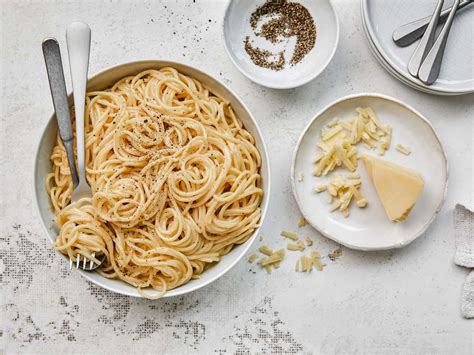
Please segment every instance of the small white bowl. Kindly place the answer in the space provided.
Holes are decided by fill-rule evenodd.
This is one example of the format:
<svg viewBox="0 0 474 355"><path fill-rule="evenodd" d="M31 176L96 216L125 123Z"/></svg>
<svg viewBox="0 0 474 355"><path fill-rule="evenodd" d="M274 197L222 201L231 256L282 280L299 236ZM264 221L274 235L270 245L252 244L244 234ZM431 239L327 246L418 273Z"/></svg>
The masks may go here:
<svg viewBox="0 0 474 355"><path fill-rule="evenodd" d="M298 141L293 156L291 171L291 185L298 206L305 219L316 229L325 236L349 248L361 250L383 250L404 247L423 234L438 214L446 197L448 181L448 167L447 156L433 127L425 117L408 105L388 96L377 94L360 94L347 96L328 105L313 118L304 130ZM372 107L379 119L393 128L393 133L391 147L382 158L418 171L424 179L425 188L406 221L395 223L388 219L363 163L359 161L357 169L362 181L361 193L370 202L366 208L360 209L353 204L350 208L350 216L345 219L339 211L330 214L326 193L314 193L314 186L319 183L328 183L336 171L324 177L313 177L314 159L318 151L316 143L320 141L320 129L336 117L343 119L353 117L356 107ZM407 157L395 150L395 145L399 143L409 147L413 152ZM360 143L357 147L359 152L378 156L376 152L365 148ZM298 176L302 173L304 177L303 181L298 181ZM344 173L343 169L338 171Z"/></svg>
<svg viewBox="0 0 474 355"><path fill-rule="evenodd" d="M255 119L245 105L234 92L222 83L208 74L184 64L160 60L147 60L127 63L111 67L100 72L88 80L88 90L101 90L109 87L122 78L152 68L157 69L169 66L173 67L182 73L197 79L214 93L228 100L248 131L252 134L256 141L256 145L261 155L262 161L261 173L263 184L264 196L260 207L262 211L260 225L262 224L266 214L270 193L270 168L267 150L262 134ZM50 156L57 137L57 126L54 113L50 118L41 135L37 149L34 170L34 193L37 210L43 225L51 242L54 243L57 235L57 230L54 220L54 214L50 207L49 197L46 192L45 185L46 176L51 170ZM176 296L185 294L205 286L216 280L232 268L245 254L257 236L259 229L258 227L249 240L243 244L236 247L218 263L204 272L199 279L193 280L177 288L165 293L164 297ZM97 273L78 270L81 275L96 285L120 294L137 297L142 297L135 288L120 280L108 279L101 276ZM151 295L155 295L158 291L146 290Z"/></svg>
<svg viewBox="0 0 474 355"><path fill-rule="evenodd" d="M249 22L250 16L257 7L261 5L266 1L244 0L230 1L226 10L223 24L224 42L226 50L233 64L246 76L251 80L263 86L276 89L285 89L294 88L305 84L317 77L327 66L335 54L339 39L339 24L337 15L329 0L307 0L297 1L307 8L314 20L317 32L315 46L302 61L294 66L278 71L259 67L253 63L244 48L244 40L252 31Z"/></svg>

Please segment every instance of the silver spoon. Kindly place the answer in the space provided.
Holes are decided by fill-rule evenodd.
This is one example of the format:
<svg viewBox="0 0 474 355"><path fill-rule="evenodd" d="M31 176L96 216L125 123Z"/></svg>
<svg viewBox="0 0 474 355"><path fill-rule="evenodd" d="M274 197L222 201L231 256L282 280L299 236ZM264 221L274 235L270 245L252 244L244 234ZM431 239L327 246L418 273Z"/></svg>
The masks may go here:
<svg viewBox="0 0 474 355"><path fill-rule="evenodd" d="M418 77L418 72L420 68L422 63L433 45L434 41L435 34L440 14L444 1L445 0L438 0L436 7L429 23L426 30L412 55L408 64L408 72L414 77Z"/></svg>
<svg viewBox="0 0 474 355"><path fill-rule="evenodd" d="M72 81L74 102L76 129L77 160L79 180L79 184L75 188L72 194L71 204L83 198L92 198L92 192L86 178L85 153L85 125L84 118L86 93L91 39L91 29L87 24L80 22L74 22L67 27L66 34L69 62ZM82 269L89 271L94 270L100 266L105 259L105 254L100 255L98 264L91 260L87 269L87 260L84 256ZM76 268L80 267L81 255L77 253L76 260ZM72 259L69 266L72 267ZM91 257L95 257L94 253Z"/></svg>
<svg viewBox="0 0 474 355"><path fill-rule="evenodd" d="M460 0L455 0L447 20L434 44L423 62L418 73L419 78L424 84L430 85L436 81L439 75L440 70L445 48L454 17L460 2Z"/></svg>
<svg viewBox="0 0 474 355"><path fill-rule="evenodd" d="M400 47L405 47L413 43L423 35L432 17L433 16L428 16L423 18L406 24L401 26L394 30L392 37L393 41ZM445 9L441 12L439 20L438 25L444 24L451 10L451 7ZM458 11L470 4L474 3L474 0L464 0L460 2L457 11Z"/></svg>
<svg viewBox="0 0 474 355"><path fill-rule="evenodd" d="M71 76L72 80L74 102L76 129L77 159L79 183L75 188L72 195L71 202L75 202L84 197L92 198L92 191L86 180L85 153L85 131L84 122L85 100L90 50L91 32L90 28L87 24L80 22L75 22L68 26L66 32L66 36Z"/></svg>

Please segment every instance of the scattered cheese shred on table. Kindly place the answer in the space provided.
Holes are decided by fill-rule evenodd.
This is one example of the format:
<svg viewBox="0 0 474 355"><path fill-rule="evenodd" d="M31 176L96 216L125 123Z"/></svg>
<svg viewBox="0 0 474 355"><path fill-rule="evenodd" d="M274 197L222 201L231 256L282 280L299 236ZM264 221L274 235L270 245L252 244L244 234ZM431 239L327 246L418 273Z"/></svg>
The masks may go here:
<svg viewBox="0 0 474 355"><path fill-rule="evenodd" d="M314 250L310 252L309 257L308 255L304 255L300 257L300 259L296 261L295 270L297 272L311 272L314 266L318 271L322 271L326 265L321 260L321 258L319 252L315 250Z"/></svg>
<svg viewBox="0 0 474 355"><path fill-rule="evenodd" d="M320 254L316 251L312 251L311 254L310 253L314 265L318 271L322 271L326 265L327 264L322 263L320 256Z"/></svg>
<svg viewBox="0 0 474 355"><path fill-rule="evenodd" d="M311 271L313 265L312 260L312 259L304 255L303 255L300 260L301 260L301 271L303 272L307 272Z"/></svg>
<svg viewBox="0 0 474 355"><path fill-rule="evenodd" d="M284 257L284 251L283 249L280 251L276 252L272 254L268 257L263 260L261 264L263 266L271 265L282 260Z"/></svg>
<svg viewBox="0 0 474 355"><path fill-rule="evenodd" d="M328 256L331 261L335 261L336 259L342 255L342 250L343 249L339 248L337 249L332 252L328 254Z"/></svg>
<svg viewBox="0 0 474 355"><path fill-rule="evenodd" d="M294 233L286 231L283 231L279 234L284 237L285 237L294 241L297 241L298 239L298 237L296 233Z"/></svg>
<svg viewBox="0 0 474 355"><path fill-rule="evenodd" d="M265 246L261 246L259 249L260 253L264 254L266 256L261 257L257 264L264 268L270 275L272 266L276 269L280 267L280 263L283 259L285 255L285 249L280 249L274 252L269 247ZM259 256L255 253L248 257L249 262L254 262Z"/></svg>
<svg viewBox="0 0 474 355"><path fill-rule="evenodd" d="M303 251L305 248L305 246L302 241L299 241L295 244L293 244L291 243L287 245L287 249L291 251Z"/></svg>
<svg viewBox="0 0 474 355"><path fill-rule="evenodd" d="M397 144L395 147L396 150L403 154L408 155L411 153L411 150L407 147L400 144Z"/></svg>
<svg viewBox="0 0 474 355"><path fill-rule="evenodd" d="M249 263L254 263L258 258L257 264L269 274L272 274L272 268L278 269L282 261L285 257L285 249L281 249L274 251L269 247L263 244L258 250L263 256L259 259L259 255L256 253L251 254L248 258ZM296 260L294 271L297 272L303 272L310 273L314 267L319 271L322 271L326 265L322 261L319 252L314 249L310 251L309 255L303 255ZM298 234L282 230L281 235L296 242L287 244L287 249L291 251L304 251L308 247L313 246L313 242L309 237L305 237L305 241L299 240L297 235ZM327 255L332 260L342 254L341 248L340 248Z"/></svg>
<svg viewBox="0 0 474 355"><path fill-rule="evenodd" d="M301 217L299 221L298 222L297 226L300 228L305 226L307 223L307 222L304 217Z"/></svg>
<svg viewBox="0 0 474 355"><path fill-rule="evenodd" d="M251 263L255 262L258 258L258 255L255 253L251 254L248 258L248 261Z"/></svg>
<svg viewBox="0 0 474 355"><path fill-rule="evenodd" d="M268 256L272 255L273 253L273 251L269 248L266 246L261 246L259 249L260 252Z"/></svg>

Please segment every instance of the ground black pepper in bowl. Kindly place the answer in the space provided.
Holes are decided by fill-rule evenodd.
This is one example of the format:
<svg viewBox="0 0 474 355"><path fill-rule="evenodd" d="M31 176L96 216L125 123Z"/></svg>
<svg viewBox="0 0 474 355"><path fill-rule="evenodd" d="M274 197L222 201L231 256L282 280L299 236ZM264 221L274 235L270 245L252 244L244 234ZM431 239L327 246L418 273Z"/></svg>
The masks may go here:
<svg viewBox="0 0 474 355"><path fill-rule="evenodd" d="M282 41L291 37L296 36L296 43L292 56L288 63L292 66L300 62L314 47L316 40L316 26L312 17L308 10L301 4L284 0L277 1L268 0L251 14L250 20L250 24L256 36L264 38L274 44ZM258 66L278 71L286 67L287 61L284 56L284 51L273 53L268 50L255 47L252 43L248 35L244 42L245 50L250 57L253 63ZM267 17L271 18L263 24L258 32L257 30L259 22ZM270 58L276 58L273 62Z"/></svg>

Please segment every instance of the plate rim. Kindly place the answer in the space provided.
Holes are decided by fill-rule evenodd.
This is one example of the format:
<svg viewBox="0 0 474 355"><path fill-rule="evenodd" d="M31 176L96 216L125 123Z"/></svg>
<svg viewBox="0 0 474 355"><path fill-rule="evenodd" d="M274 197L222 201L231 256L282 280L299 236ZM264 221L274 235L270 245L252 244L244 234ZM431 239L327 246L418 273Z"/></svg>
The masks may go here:
<svg viewBox="0 0 474 355"><path fill-rule="evenodd" d="M399 100L387 95L376 93L361 93L357 94L353 94L342 97L331 102L316 113L303 130L299 137L293 153L290 171L290 182L293 194L300 212L308 223L315 229L324 236L342 245L351 249L363 251L375 251L397 249L405 247L424 234L429 227L435 220L442 208L446 199L449 179L449 167L447 155L440 139L430 121L418 111L409 105ZM423 121L431 130L440 147L445 167L445 171L446 177L444 183L444 187L442 196L431 218L423 225L421 229L410 237L402 242L386 247L369 247L352 244L335 237L322 228L312 223L310 218L302 211L302 204L296 190L295 166L297 154L299 150L302 141L309 129L315 121L321 117L321 115L329 109L345 101L360 97L372 97L391 101L411 111Z"/></svg>
<svg viewBox="0 0 474 355"><path fill-rule="evenodd" d="M393 70L404 78L408 81L416 85L416 88L420 88L426 89L433 93L444 95L464 95L474 93L474 87L468 90L460 89L444 88L439 86L433 85L427 86L417 79L413 78L400 70L394 65L392 60L386 55L385 51L382 50L377 36L375 36L370 21L367 20L369 19L368 12L368 0L361 0L361 16L364 20L364 25L367 31L367 35L372 39L373 44L383 58L383 59ZM474 78L472 81L474 82Z"/></svg>

